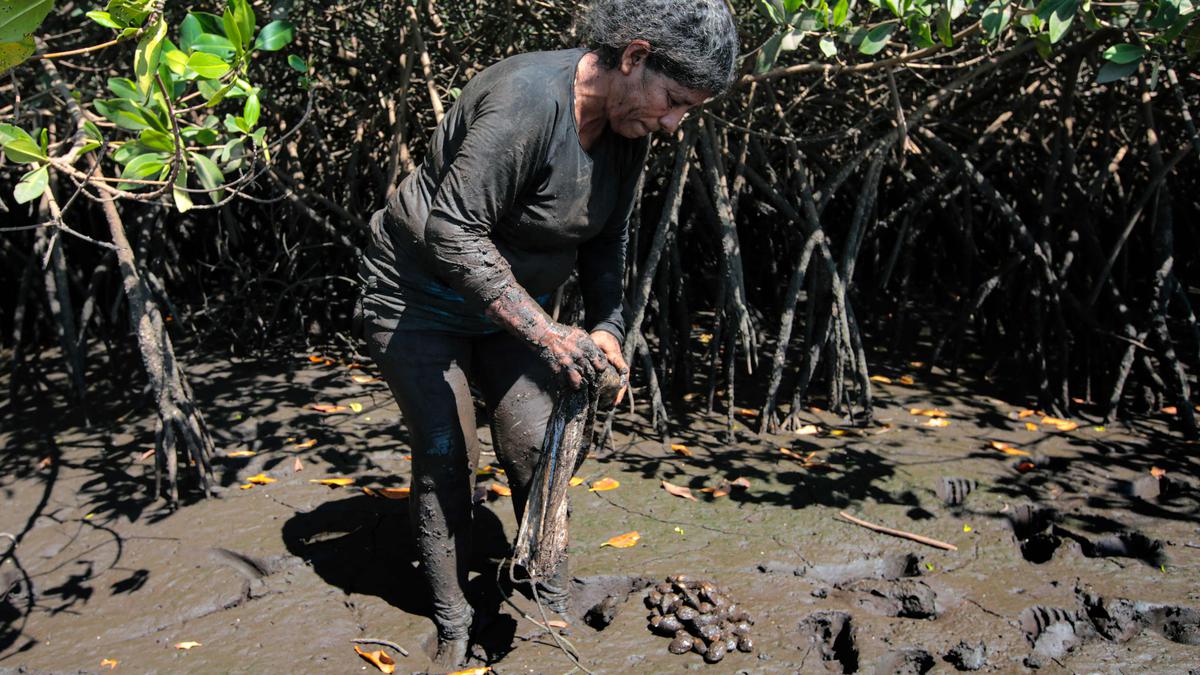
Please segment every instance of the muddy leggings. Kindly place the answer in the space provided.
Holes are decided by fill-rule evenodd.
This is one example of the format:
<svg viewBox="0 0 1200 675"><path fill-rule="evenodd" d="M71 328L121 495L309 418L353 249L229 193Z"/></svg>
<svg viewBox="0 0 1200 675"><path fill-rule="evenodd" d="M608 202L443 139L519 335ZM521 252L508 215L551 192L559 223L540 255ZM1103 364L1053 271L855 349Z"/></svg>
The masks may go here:
<svg viewBox="0 0 1200 675"><path fill-rule="evenodd" d="M495 453L507 476L519 523L553 403L554 376L533 350L505 332L479 336L463 336L434 331L390 331L368 326L368 346L399 406L411 438L413 477L410 517L424 573L431 590L435 620L441 639L466 638L474 615L465 594L469 561L473 484L480 453L470 383L480 391L489 412ZM546 586L547 600L564 604L566 564Z"/></svg>

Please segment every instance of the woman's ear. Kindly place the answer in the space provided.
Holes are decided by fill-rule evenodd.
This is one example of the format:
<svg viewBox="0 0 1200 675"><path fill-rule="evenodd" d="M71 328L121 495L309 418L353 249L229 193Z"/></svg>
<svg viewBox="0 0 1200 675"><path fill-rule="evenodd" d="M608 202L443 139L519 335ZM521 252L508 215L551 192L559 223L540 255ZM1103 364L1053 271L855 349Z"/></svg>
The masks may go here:
<svg viewBox="0 0 1200 675"><path fill-rule="evenodd" d="M624 75L629 75L636 70L645 66L645 62L651 51L651 46L647 41L640 39L632 41L625 49L622 55L619 67L621 71Z"/></svg>

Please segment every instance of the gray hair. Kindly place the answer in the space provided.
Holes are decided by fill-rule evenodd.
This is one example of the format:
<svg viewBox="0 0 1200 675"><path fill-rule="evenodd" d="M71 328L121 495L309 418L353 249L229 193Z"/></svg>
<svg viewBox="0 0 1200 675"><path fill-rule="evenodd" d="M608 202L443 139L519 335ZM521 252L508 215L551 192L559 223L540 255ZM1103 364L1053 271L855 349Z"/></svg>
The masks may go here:
<svg viewBox="0 0 1200 675"><path fill-rule="evenodd" d="M724 0L594 0L583 18L588 47L599 54L604 66L611 69L618 65L623 51L634 40L641 39L650 43L651 51L646 64L687 87L719 94L725 91L734 81L738 46L738 38L732 15Z"/></svg>

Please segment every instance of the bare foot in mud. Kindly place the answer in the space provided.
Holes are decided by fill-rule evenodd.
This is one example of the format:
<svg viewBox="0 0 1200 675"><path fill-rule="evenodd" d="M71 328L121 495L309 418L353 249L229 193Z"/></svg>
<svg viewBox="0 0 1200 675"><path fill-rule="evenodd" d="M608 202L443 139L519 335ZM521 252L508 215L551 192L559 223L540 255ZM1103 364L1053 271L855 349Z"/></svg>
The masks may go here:
<svg viewBox="0 0 1200 675"><path fill-rule="evenodd" d="M436 674L450 673L460 670L466 665L469 643L468 637L454 639L438 640L437 651L435 655L429 672L431 675Z"/></svg>

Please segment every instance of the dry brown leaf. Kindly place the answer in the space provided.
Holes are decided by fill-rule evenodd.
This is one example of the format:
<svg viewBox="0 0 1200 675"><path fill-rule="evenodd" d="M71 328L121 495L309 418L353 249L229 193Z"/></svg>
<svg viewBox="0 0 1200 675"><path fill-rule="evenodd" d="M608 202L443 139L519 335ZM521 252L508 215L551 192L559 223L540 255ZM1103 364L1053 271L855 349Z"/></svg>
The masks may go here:
<svg viewBox="0 0 1200 675"><path fill-rule="evenodd" d="M236 458L251 457L257 454L255 451L249 450L240 450L227 453L225 456L231 458Z"/></svg>
<svg viewBox="0 0 1200 675"><path fill-rule="evenodd" d="M880 383L887 384L891 384L892 380L886 376L878 375L874 375L869 378L870 381Z"/></svg>
<svg viewBox="0 0 1200 675"><path fill-rule="evenodd" d="M1019 419L1023 419L1030 416L1037 415L1036 411L1027 409L1023 409L1018 412L1017 417Z"/></svg>
<svg viewBox="0 0 1200 675"><path fill-rule="evenodd" d="M478 667L452 672L447 675L485 675L494 671L488 666L483 667Z"/></svg>
<svg viewBox="0 0 1200 675"><path fill-rule="evenodd" d="M143 462L154 455L157 449L151 448L142 453L138 458L138 462Z"/></svg>
<svg viewBox="0 0 1200 675"><path fill-rule="evenodd" d="M1021 473L1025 473L1030 471L1036 468L1036 464L1034 462L1026 460L1027 461L1022 461L1016 465L1016 470Z"/></svg>
<svg viewBox="0 0 1200 675"><path fill-rule="evenodd" d="M632 531L627 533L615 536L602 543L600 547L608 546L616 548L629 548L635 546L640 539L640 534L636 531Z"/></svg>
<svg viewBox="0 0 1200 675"><path fill-rule="evenodd" d="M504 485L498 483L492 482L489 487L489 490L496 495L504 497L512 497L512 492L510 488Z"/></svg>
<svg viewBox="0 0 1200 675"><path fill-rule="evenodd" d="M796 435L814 435L819 433L820 429L815 425L811 424L807 424L795 429L793 433Z"/></svg>
<svg viewBox="0 0 1200 675"><path fill-rule="evenodd" d="M107 667L111 670L116 668L120 661L113 659L105 658L100 661L100 667Z"/></svg>
<svg viewBox="0 0 1200 675"><path fill-rule="evenodd" d="M743 408L739 408L735 412L739 415L752 418L757 417L759 413L753 409Z"/></svg>
<svg viewBox="0 0 1200 675"><path fill-rule="evenodd" d="M909 366L915 369L920 369L924 367L925 363L921 361L910 361Z"/></svg>
<svg viewBox="0 0 1200 675"><path fill-rule="evenodd" d="M314 479L310 479L309 482L333 487L343 487L351 485L355 482L355 478L345 477L330 477L332 478Z"/></svg>
<svg viewBox="0 0 1200 675"><path fill-rule="evenodd" d="M316 353L315 355L309 355L308 360L313 363L320 363L324 361L325 357Z"/></svg>
<svg viewBox="0 0 1200 675"><path fill-rule="evenodd" d="M743 477L739 477L730 482L731 486L736 488L743 489L748 489L752 486L748 478Z"/></svg>
<svg viewBox="0 0 1200 675"><path fill-rule="evenodd" d="M682 399L686 402L690 402L696 398L701 395L697 392L690 392L683 395Z"/></svg>
<svg viewBox="0 0 1200 675"><path fill-rule="evenodd" d="M317 444L317 439L308 439L306 440L295 444L291 446L294 449L301 450L311 448Z"/></svg>
<svg viewBox="0 0 1200 675"><path fill-rule="evenodd" d="M937 409L910 408L910 414L916 416L924 416L934 418L944 418L949 416L947 412Z"/></svg>
<svg viewBox="0 0 1200 675"><path fill-rule="evenodd" d="M310 404L308 407L313 410L327 414L342 412L349 409L347 406L328 404Z"/></svg>
<svg viewBox="0 0 1200 675"><path fill-rule="evenodd" d="M1039 426L1031 422L1025 422L1025 428L1029 431L1039 431Z"/></svg>
<svg viewBox="0 0 1200 675"><path fill-rule="evenodd" d="M260 485L264 485L276 482L276 479L269 477L264 473L260 473L247 479L247 481L252 484Z"/></svg>
<svg viewBox="0 0 1200 675"><path fill-rule="evenodd" d="M1150 475L1157 479L1161 479L1166 476L1167 471L1158 467L1152 467L1150 470Z"/></svg>
<svg viewBox="0 0 1200 675"><path fill-rule="evenodd" d="M353 375L351 379L354 382L360 384L365 384L377 382L381 381L380 378L368 375Z"/></svg>
<svg viewBox="0 0 1200 675"><path fill-rule="evenodd" d="M1177 406L1167 406L1161 409L1161 413L1168 415L1178 415L1178 410Z"/></svg>
<svg viewBox="0 0 1200 675"><path fill-rule="evenodd" d="M947 427L951 424L950 420L942 418L934 418L930 419L926 422L926 426L935 427Z"/></svg>
<svg viewBox="0 0 1200 675"><path fill-rule="evenodd" d="M905 375L900 377L898 381L900 384L905 385L911 386L915 384L915 381L913 377Z"/></svg>
<svg viewBox="0 0 1200 675"><path fill-rule="evenodd" d="M692 451L684 444L675 443L670 446L671 450L676 454L687 457L691 457L694 456Z"/></svg>
<svg viewBox="0 0 1200 675"><path fill-rule="evenodd" d="M574 476L569 481L569 485L573 487L580 485L585 482L583 478L578 476Z"/></svg>
<svg viewBox="0 0 1200 675"><path fill-rule="evenodd" d="M619 481L606 477L594 482L590 484L589 491L606 491L616 489L620 487Z"/></svg>
<svg viewBox="0 0 1200 675"><path fill-rule="evenodd" d="M551 620L546 622L546 626L552 628L557 628L559 629L566 628L570 625L566 622L561 620Z"/></svg>
<svg viewBox="0 0 1200 675"><path fill-rule="evenodd" d="M991 447L1004 453L1005 454L1013 456L1031 456L1031 453L1013 447L1007 443L999 441L991 441L990 443Z"/></svg>
<svg viewBox="0 0 1200 675"><path fill-rule="evenodd" d="M1065 419L1047 416L1043 416L1040 424L1053 426L1060 431L1072 431L1078 428L1078 423Z"/></svg>
<svg viewBox="0 0 1200 675"><path fill-rule="evenodd" d="M661 480L662 488L672 495L693 501L697 501L697 500L688 487L676 485L665 480Z"/></svg>
<svg viewBox="0 0 1200 675"><path fill-rule="evenodd" d="M202 643L197 642L193 641L185 641L174 644L174 648L181 650L188 650L192 649L196 647L202 646Z"/></svg>
<svg viewBox="0 0 1200 675"><path fill-rule="evenodd" d="M351 370L363 368L363 365L358 363L349 363L346 367Z"/></svg>
<svg viewBox="0 0 1200 675"><path fill-rule="evenodd" d="M293 472L298 472L303 471L304 467L300 457L294 457L293 468Z"/></svg>
<svg viewBox="0 0 1200 675"><path fill-rule="evenodd" d="M396 667L396 662L386 652L379 650L372 652L367 652L363 650L356 644L354 648L357 654L377 667L382 672L389 675L395 671Z"/></svg>
<svg viewBox="0 0 1200 675"><path fill-rule="evenodd" d="M718 487L709 487L701 488L700 492L709 494L713 499L728 496L729 492L729 483L725 483Z"/></svg>

